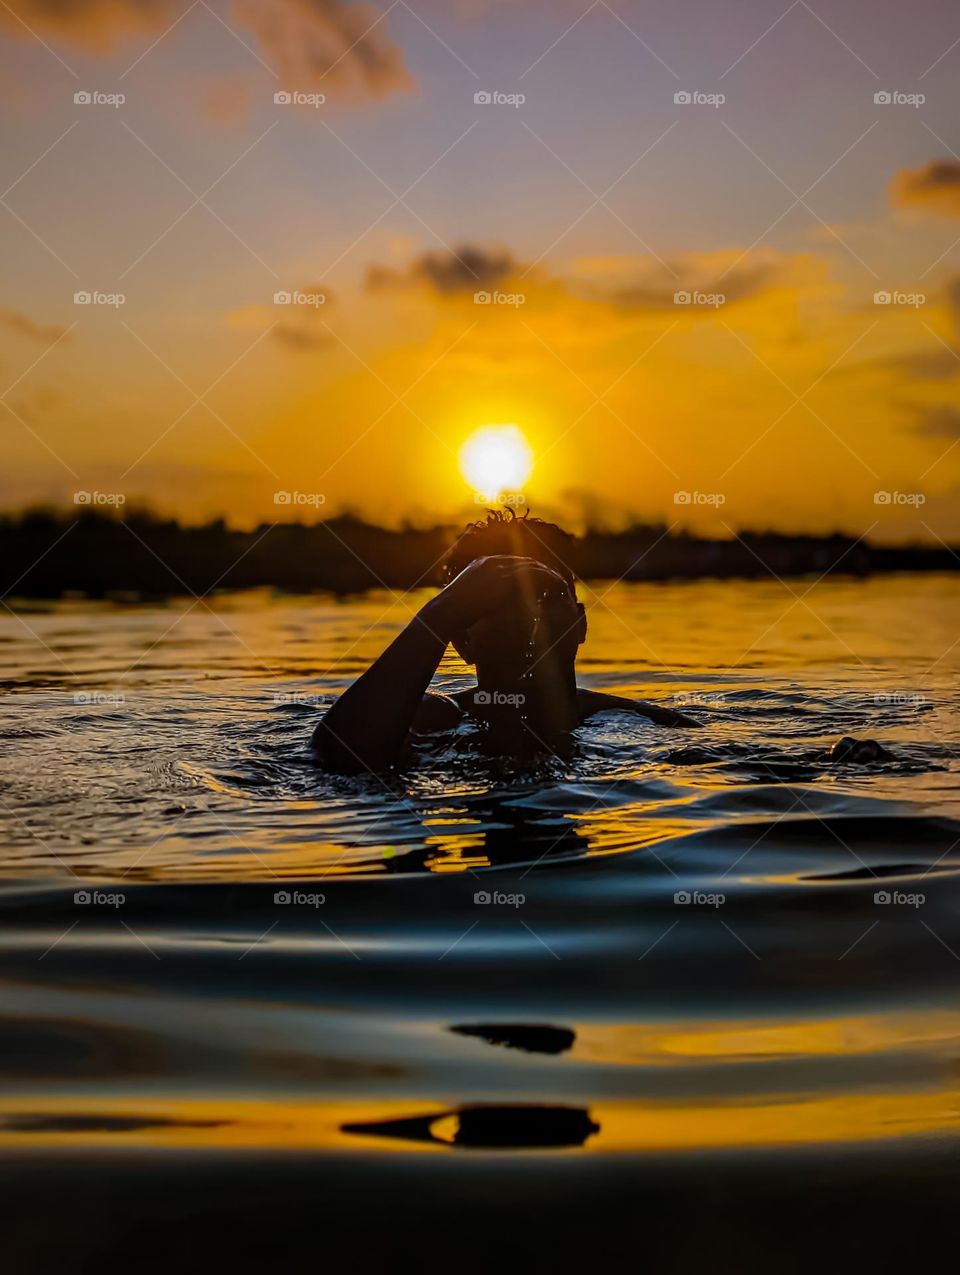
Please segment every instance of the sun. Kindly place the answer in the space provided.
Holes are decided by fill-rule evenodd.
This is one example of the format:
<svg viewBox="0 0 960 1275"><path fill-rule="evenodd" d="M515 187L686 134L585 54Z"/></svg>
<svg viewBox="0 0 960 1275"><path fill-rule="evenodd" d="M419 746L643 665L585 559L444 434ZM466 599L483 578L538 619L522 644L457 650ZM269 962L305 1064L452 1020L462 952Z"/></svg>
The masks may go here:
<svg viewBox="0 0 960 1275"><path fill-rule="evenodd" d="M533 468L533 452L521 430L513 424L483 426L470 435L460 450L459 461L462 475L475 491L493 498L504 492L522 490Z"/></svg>

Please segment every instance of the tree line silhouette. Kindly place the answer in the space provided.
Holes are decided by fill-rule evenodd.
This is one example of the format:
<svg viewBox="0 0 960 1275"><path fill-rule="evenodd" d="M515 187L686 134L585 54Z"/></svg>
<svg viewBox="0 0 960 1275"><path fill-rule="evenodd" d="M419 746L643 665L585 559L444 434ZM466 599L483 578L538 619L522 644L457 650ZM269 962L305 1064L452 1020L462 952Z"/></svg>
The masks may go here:
<svg viewBox="0 0 960 1275"><path fill-rule="evenodd" d="M88 509L78 513L38 510L0 517L0 591L5 595L51 598L64 595L154 597L266 586L293 592L325 590L344 595L381 587L403 589L440 583L440 560L460 529L456 526L382 528L346 513L309 525L297 523L264 524L252 530L231 529L222 518L193 527L140 510L119 515ZM665 525L637 524L618 531L588 530L576 540L576 571L586 580L663 580L705 577L722 578L956 570L960 559L952 549L917 545L885 546L841 535L799 536L745 530L732 539L717 540L668 531Z"/></svg>

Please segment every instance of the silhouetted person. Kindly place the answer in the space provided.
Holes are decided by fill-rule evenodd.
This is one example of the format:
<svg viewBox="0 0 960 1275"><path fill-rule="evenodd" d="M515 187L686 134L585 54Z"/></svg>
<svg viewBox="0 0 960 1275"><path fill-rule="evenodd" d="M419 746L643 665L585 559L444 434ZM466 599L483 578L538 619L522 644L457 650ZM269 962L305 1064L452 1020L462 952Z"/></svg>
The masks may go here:
<svg viewBox="0 0 960 1275"><path fill-rule="evenodd" d="M313 744L327 767L349 771L378 770L397 761L411 737L453 730L466 716L482 722L487 750L509 754L555 750L570 732L590 717L606 711L628 711L666 726L697 726L694 720L671 708L577 687L574 658L588 631L584 606L577 601L571 559L573 538L551 522L497 512L465 529L445 560L446 586L430 600L366 672L339 697L316 728ZM427 688L449 643L476 671L477 687L451 695L432 694Z"/></svg>

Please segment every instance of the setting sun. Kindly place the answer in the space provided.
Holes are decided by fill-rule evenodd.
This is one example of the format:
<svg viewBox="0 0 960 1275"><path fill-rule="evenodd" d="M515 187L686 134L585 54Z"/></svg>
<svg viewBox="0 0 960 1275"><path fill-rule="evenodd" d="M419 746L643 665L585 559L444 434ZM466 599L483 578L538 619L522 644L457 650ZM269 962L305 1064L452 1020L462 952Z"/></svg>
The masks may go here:
<svg viewBox="0 0 960 1275"><path fill-rule="evenodd" d="M461 471L465 479L476 491L494 496L506 491L519 491L529 478L533 465L533 452L525 437L516 425L509 424L484 427L475 431L466 441L461 449L459 459Z"/></svg>

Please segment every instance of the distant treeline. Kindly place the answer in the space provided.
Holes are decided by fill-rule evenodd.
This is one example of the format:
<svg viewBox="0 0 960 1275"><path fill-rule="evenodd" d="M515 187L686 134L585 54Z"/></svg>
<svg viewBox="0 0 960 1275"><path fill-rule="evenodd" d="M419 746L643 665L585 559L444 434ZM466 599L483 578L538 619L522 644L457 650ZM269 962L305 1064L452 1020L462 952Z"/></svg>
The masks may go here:
<svg viewBox="0 0 960 1275"><path fill-rule="evenodd" d="M287 591L329 590L344 595L384 586L399 589L439 583L441 557L458 532L456 527L383 529L346 514L313 525L265 524L252 531L232 530L221 519L195 528L138 511L121 518L93 510L73 515L41 511L0 518L0 595L55 598L72 592L92 597L122 596L149 597L268 586ZM955 570L960 560L950 549L917 546L883 547L835 534L822 537L743 532L736 539L712 540L668 532L663 525L635 525L618 532L589 531L576 541L576 573L586 580L641 580L818 575L830 572L865 575L873 572Z"/></svg>

